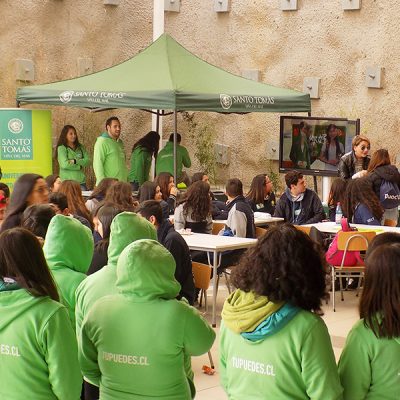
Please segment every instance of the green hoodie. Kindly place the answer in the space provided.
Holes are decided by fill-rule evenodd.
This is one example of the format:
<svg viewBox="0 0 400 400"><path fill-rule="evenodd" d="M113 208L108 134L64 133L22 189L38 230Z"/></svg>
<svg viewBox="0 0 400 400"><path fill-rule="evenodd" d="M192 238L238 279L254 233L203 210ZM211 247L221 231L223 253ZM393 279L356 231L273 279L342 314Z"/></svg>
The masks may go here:
<svg viewBox="0 0 400 400"><path fill-rule="evenodd" d="M363 399L374 400L398 400L400 397L400 338L386 339L388 338L377 338L371 329L364 325L364 319L360 319L354 326L347 337L346 344L341 355L338 366L340 378L344 389L344 400L359 400Z"/></svg>
<svg viewBox="0 0 400 400"><path fill-rule="evenodd" d="M139 183L140 187L145 181L148 181L151 166L152 158L152 153L147 149L141 146L137 146L133 151L131 157L130 164L131 162L131 167L128 178L128 181L131 182L135 181Z"/></svg>
<svg viewBox="0 0 400 400"><path fill-rule="evenodd" d="M104 296L117 293L115 284L116 280L116 267L119 256L126 246L135 241L141 239L157 239L157 234L155 228L150 222L134 213L130 212L124 212L117 215L112 222L111 227L110 240L108 250L108 264L99 271L89 276L81 283L76 291L76 323L77 333L79 333L80 327L83 319L96 300Z"/></svg>
<svg viewBox="0 0 400 400"><path fill-rule="evenodd" d="M157 156L156 167L156 173L158 174L162 172L169 172L172 176L174 172L173 155L173 142L168 141L163 149L159 152ZM177 163L176 161L177 169L177 177L179 178L182 174L182 167L184 166L190 168L191 164L191 160L187 150L184 146L177 144Z"/></svg>
<svg viewBox="0 0 400 400"><path fill-rule="evenodd" d="M121 139L115 140L108 135L108 133L104 132L97 139L94 147L93 166L96 178L96 186L105 178L115 178L120 181L127 182L128 173L125 161L125 152L123 143Z"/></svg>
<svg viewBox="0 0 400 400"><path fill-rule="evenodd" d="M86 273L92 260L94 247L93 238L91 231L75 218L62 215L56 215L52 219L49 225L43 249L48 264L58 288L61 300L67 308L74 328L75 326L75 292L77 287L86 277Z"/></svg>
<svg viewBox="0 0 400 400"><path fill-rule="evenodd" d="M74 151L72 148L62 145L57 148L58 161L60 168L59 172L61 180L73 180L78 182L81 184L85 184L86 180L85 174L82 168L89 165L90 161L89 155L84 147L80 144ZM70 164L68 160L75 160L75 164Z"/></svg>
<svg viewBox="0 0 400 400"><path fill-rule="evenodd" d="M180 284L174 279L175 261L171 254L155 240L140 240L129 245L122 253L118 261L117 272L117 295L104 297L96 302L84 320L79 355L82 370L86 379L100 387L100 396L102 400L154 399L173 400L191 399L190 384L186 376L185 365L185 354L197 356L207 352L213 344L215 332L193 307L175 299L180 290Z"/></svg>
<svg viewBox="0 0 400 400"><path fill-rule="evenodd" d="M237 290L224 303L222 317L220 343L220 366L221 382L230 400L245 399L268 399L281 400L294 399L337 400L342 399L342 388L339 381L335 360L327 328L321 318L309 312L287 304L274 304L265 297ZM245 318L244 324L236 322ZM264 310L263 318L260 308Z"/></svg>
<svg viewBox="0 0 400 400"><path fill-rule="evenodd" d="M0 399L9 400L78 400L80 396L82 381L78 359L76 339L67 314L65 307L47 297L33 297L26 289L8 290L4 288L0 293Z"/></svg>

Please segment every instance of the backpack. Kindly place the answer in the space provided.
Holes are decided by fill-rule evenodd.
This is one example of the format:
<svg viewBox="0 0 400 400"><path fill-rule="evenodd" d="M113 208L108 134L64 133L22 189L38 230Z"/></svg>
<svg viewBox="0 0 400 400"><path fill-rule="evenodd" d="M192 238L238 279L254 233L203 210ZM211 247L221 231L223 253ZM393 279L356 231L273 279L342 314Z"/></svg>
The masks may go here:
<svg viewBox="0 0 400 400"><path fill-rule="evenodd" d="M380 202L383 208L388 209L397 208L400 204L400 190L397 184L386 180L382 179L380 190Z"/></svg>
<svg viewBox="0 0 400 400"><path fill-rule="evenodd" d="M336 234L326 253L325 257L327 262L332 265L340 266L342 262L344 251L338 249L338 234ZM344 261L343 266L353 266L359 264L365 264L361 258L359 251L347 251ZM343 217L341 221L341 227L342 227L341 231L348 232L346 231L358 230L355 228L351 228L348 223L347 218Z"/></svg>

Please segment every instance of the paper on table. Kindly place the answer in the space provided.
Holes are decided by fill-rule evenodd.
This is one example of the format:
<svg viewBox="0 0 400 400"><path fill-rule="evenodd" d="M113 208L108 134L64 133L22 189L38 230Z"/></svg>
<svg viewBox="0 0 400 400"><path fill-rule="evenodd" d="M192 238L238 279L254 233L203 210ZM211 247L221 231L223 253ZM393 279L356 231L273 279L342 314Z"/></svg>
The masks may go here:
<svg viewBox="0 0 400 400"><path fill-rule="evenodd" d="M254 216L255 218L266 219L271 219L272 217L270 213L258 212L254 212Z"/></svg>

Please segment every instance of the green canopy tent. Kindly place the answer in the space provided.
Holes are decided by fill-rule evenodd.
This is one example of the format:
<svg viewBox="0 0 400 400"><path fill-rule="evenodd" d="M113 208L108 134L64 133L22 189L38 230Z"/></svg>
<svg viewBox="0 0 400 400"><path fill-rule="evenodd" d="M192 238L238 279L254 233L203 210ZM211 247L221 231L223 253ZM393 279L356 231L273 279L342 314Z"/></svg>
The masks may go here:
<svg viewBox="0 0 400 400"><path fill-rule="evenodd" d="M176 112L189 110L228 113L267 112L311 112L310 96L297 91L271 86L234 75L204 61L187 50L166 33L157 40L131 59L109 68L89 75L47 84L23 87L17 90L17 106L29 103L34 103L88 108L92 110L100 110L116 108L133 108L149 110L172 110L175 114L175 134L177 130ZM157 111L157 115L165 115L164 111Z"/></svg>

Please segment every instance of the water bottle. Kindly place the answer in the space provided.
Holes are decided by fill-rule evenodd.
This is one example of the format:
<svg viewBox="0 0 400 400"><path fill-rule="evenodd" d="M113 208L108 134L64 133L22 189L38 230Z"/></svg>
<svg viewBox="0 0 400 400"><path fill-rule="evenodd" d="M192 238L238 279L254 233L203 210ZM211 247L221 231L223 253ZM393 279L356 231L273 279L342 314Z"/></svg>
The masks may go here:
<svg viewBox="0 0 400 400"><path fill-rule="evenodd" d="M342 209L340 203L341 202L338 202L336 207L335 216L335 223L337 224L341 224L341 222L343 215Z"/></svg>

